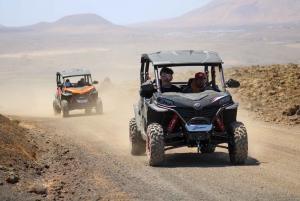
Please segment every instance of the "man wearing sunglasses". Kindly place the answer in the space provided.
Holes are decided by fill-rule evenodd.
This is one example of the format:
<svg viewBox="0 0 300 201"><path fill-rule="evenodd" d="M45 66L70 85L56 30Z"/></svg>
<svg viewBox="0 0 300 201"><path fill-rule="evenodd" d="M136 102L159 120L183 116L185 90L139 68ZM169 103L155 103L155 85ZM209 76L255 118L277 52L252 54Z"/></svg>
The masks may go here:
<svg viewBox="0 0 300 201"><path fill-rule="evenodd" d="M174 73L172 69L165 67L161 69L160 74L161 79L161 84L160 89L162 93L167 92L181 92L181 89L176 86L171 84L172 78L173 80L173 75Z"/></svg>
<svg viewBox="0 0 300 201"><path fill-rule="evenodd" d="M172 78L173 80L173 75L174 73L172 69L165 67L163 67L160 72L160 81L159 79L160 85L160 90L162 93L167 92L181 92L181 89L176 86L171 84ZM152 94L156 92L158 90L154 89L153 90L145 91L141 90L140 93L141 96L144 97L151 98ZM156 83L155 79L153 82L154 83Z"/></svg>

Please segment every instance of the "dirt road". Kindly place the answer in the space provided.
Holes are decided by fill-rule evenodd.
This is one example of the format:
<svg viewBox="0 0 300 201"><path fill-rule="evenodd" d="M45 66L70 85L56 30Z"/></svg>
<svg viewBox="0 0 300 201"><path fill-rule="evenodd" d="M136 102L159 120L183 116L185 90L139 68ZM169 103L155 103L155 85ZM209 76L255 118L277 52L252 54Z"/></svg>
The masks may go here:
<svg viewBox="0 0 300 201"><path fill-rule="evenodd" d="M69 118L55 117L45 117L41 118L31 117L27 120L46 131L48 139L54 138L63 145L71 152L76 152L77 170L72 175L80 178L79 188L74 188L73 199L85 198L89 200L101 199L93 195L98 192L106 192L103 198L121 200L300 200L300 166L299 157L300 131L299 127L284 127L269 123L262 123L255 120L245 111L239 110L238 120L245 123L249 138L249 157L247 163L242 166L234 166L230 163L227 150L219 148L212 154L196 154L196 148L182 148L166 151L165 165L161 167L151 167L147 165L147 156L131 156L129 148L128 133L128 124L133 115L132 98L123 101L125 107L120 107L121 103L106 99L103 99L105 111L103 115L84 116L82 111L71 112Z"/></svg>

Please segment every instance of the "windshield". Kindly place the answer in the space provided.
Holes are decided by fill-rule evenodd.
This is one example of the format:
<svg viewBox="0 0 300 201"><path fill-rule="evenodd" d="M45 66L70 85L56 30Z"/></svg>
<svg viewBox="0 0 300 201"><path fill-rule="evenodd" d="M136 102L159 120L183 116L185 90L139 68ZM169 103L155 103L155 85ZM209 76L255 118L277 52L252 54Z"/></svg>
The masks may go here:
<svg viewBox="0 0 300 201"><path fill-rule="evenodd" d="M64 86L68 87L72 86L73 87L81 87L83 86L92 84L92 79L90 75L81 75L79 76L65 77L63 78L64 82Z"/></svg>
<svg viewBox="0 0 300 201"><path fill-rule="evenodd" d="M190 78L195 78L195 74L200 72L205 73L205 67L203 66L179 66L175 67L167 67L171 69L172 69L173 73L172 80L171 82L175 84L176 83L186 83L188 82ZM215 82L221 89L222 84L220 78L220 74L218 66L216 66L215 69ZM208 66L208 74L206 78L207 79L207 83L210 83L212 80L211 66ZM164 74L161 76L160 77L160 72L162 68L158 68L158 78L161 79L168 78L171 76L168 74ZM150 75L152 82L155 78L153 68L149 68L149 77Z"/></svg>

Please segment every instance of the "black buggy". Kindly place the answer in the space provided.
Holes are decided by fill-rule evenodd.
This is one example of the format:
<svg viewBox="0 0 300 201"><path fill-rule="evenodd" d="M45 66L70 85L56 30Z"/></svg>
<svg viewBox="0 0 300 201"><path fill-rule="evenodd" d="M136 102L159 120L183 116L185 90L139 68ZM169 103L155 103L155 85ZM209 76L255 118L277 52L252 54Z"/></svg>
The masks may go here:
<svg viewBox="0 0 300 201"><path fill-rule="evenodd" d="M164 161L164 155L166 150L183 146L193 147L197 147L198 153L213 153L216 147L228 148L230 161L234 164L245 164L248 154L248 141L246 128L243 123L236 121L237 113L238 103L234 102L229 92L226 88L235 88L240 86L239 82L232 79L230 79L225 83L222 66L222 61L216 52L185 50L182 51L164 51L141 55L140 82L140 92L145 92L154 91L151 97L140 97L138 103L134 104L134 109L135 117L130 120L129 127L129 136L132 155L139 155L144 154L146 149L149 165L154 166L161 165ZM213 89L198 93L182 93L174 92L160 93L159 69L163 67L182 68L188 68L192 66L205 73L207 78L207 84ZM192 77L183 82L171 82L181 88L184 92L194 78ZM152 66L155 78L154 82L148 81L150 62ZM219 73L219 79L215 76ZM217 79L220 87L216 84Z"/></svg>

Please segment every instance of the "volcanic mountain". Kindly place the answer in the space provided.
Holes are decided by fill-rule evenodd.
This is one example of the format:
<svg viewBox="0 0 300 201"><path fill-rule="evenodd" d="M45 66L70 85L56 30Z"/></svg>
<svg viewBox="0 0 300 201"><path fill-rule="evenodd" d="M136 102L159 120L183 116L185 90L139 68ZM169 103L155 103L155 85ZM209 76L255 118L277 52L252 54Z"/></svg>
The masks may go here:
<svg viewBox="0 0 300 201"><path fill-rule="evenodd" d="M214 0L204 6L196 9L176 18L133 24L129 26L138 28L143 27L190 27L213 26L230 26L253 25L278 25L288 23L300 23L300 1L292 0L218 0Z"/></svg>
<svg viewBox="0 0 300 201"><path fill-rule="evenodd" d="M7 32L40 31L45 31L53 33L68 34L81 34L106 33L115 33L119 32L123 33L131 30L122 26L116 25L101 17L95 14L77 14L73 15L66 16L54 22L41 22L33 25L20 27L11 27L4 30Z"/></svg>

